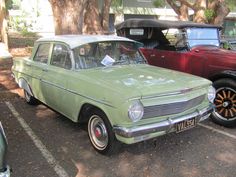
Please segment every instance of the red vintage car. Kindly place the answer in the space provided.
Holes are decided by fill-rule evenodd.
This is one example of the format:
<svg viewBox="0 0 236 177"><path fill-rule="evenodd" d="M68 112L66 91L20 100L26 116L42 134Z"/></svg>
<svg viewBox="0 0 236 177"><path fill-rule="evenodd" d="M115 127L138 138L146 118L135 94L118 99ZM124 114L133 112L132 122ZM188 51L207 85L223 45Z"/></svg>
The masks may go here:
<svg viewBox="0 0 236 177"><path fill-rule="evenodd" d="M220 48L220 33L221 27L213 25L201 24L191 22L175 21L154 20L148 19L130 19L116 25L117 35L124 36L141 42L145 45L141 50L146 59L149 64L185 72L207 78L212 81L217 92L216 97L214 102L216 107L214 112L211 117L214 122L227 127L232 127L236 126L236 51L227 50Z"/></svg>

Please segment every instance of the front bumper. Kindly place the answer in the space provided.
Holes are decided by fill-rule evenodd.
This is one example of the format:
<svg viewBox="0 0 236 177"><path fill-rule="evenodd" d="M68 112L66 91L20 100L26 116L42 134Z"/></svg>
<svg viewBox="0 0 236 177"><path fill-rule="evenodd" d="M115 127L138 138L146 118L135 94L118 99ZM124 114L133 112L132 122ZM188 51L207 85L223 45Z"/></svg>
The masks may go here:
<svg viewBox="0 0 236 177"><path fill-rule="evenodd" d="M214 109L214 105L212 104L207 107L201 110L197 110L194 112L190 114L179 117L173 118L172 119L170 118L166 120L156 123L144 125L137 126L129 128L124 127L116 125L113 128L115 134L124 138L130 138L137 137L153 133L162 132L164 131L165 133L166 134L174 130L175 124L185 120L187 120L195 117L197 123L202 121L209 117L210 113L212 113ZM142 140L148 139L148 137L143 139Z"/></svg>

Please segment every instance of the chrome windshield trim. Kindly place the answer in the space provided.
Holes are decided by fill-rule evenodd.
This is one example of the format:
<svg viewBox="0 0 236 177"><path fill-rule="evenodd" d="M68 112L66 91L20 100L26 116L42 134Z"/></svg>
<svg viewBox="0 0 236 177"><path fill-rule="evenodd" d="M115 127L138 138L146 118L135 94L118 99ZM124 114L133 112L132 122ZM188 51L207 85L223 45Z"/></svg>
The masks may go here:
<svg viewBox="0 0 236 177"><path fill-rule="evenodd" d="M185 120L196 117L197 123L201 121L201 118L211 113L214 109L214 105L212 104L209 105L209 106L205 108L200 110L196 110L196 111L190 114L174 118L170 118L166 120L159 122L151 124L142 125L128 128L117 125L114 125L113 127L113 131L118 135L126 138L130 138L144 135L152 133L165 131L166 133L170 131L174 125L175 124L184 120Z"/></svg>

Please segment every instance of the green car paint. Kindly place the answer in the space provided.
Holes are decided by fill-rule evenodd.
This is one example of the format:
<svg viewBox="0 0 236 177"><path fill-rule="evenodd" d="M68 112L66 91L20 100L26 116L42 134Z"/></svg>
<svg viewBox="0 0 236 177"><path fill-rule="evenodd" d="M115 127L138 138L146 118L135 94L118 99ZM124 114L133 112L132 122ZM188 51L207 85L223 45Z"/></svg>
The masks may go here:
<svg viewBox="0 0 236 177"><path fill-rule="evenodd" d="M115 135L118 140L123 142L129 144L152 138L171 132L175 131L174 125L168 125L170 128L159 131L138 134L134 136L128 133L135 128L154 124L174 120L197 112L198 121L201 121L201 117L207 117L212 110L212 105L208 99L208 90L212 83L205 79L195 76L162 68L147 65L144 60L140 63L131 63L106 65L97 67L90 67L81 69L76 67L78 58L88 57L87 58L96 58L95 54L90 56L86 56L86 44L94 44L100 43L104 46L111 41L113 46L120 42L127 42L131 44L136 44L136 42L125 38L118 37L96 36L59 36L52 38L40 39L36 43L30 58L19 59L15 60L12 69L13 74L17 83L32 96L75 122L79 122L81 117L81 112L84 105L90 105L104 112L114 130ZM153 116L136 121L132 121L129 117L128 111L131 105L139 100L145 110L146 108L159 107L164 106L167 110L169 105L174 105L178 106L178 103L186 103L187 107L182 111L171 114L166 113L159 116ZM69 69L54 65L52 60L54 53L51 51L62 50L59 46L56 50L56 44L61 45L68 49L67 55L71 58L71 64ZM49 43L48 61L45 63L35 61L35 57L38 55L39 45ZM102 51L100 58L101 64L108 55ZM114 63L119 60L110 55L108 61ZM204 110L207 107L207 115L202 115L200 110ZM201 97L201 101L196 103L190 101ZM139 59L143 57L137 50L135 55L139 57ZM79 51L81 55L79 57L75 50ZM195 105L188 107L188 102ZM133 53L130 49L127 53ZM84 39L89 39L87 43ZM119 48L114 48L113 51ZM123 133L127 130L129 132Z"/></svg>

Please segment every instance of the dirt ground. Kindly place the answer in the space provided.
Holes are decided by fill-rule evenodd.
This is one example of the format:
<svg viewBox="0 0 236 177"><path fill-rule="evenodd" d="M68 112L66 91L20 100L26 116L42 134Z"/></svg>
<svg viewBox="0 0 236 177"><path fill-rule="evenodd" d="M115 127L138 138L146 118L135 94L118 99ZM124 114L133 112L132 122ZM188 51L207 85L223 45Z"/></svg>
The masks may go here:
<svg viewBox="0 0 236 177"><path fill-rule="evenodd" d="M30 50L27 46L26 48L13 48L9 50L9 51L13 57L13 58L10 59L0 59L0 100L3 101L7 100L8 99L16 99L20 97L18 96L22 96L22 90L18 88L17 84L15 83L14 79L11 75L11 69L13 61L14 56L15 57L21 57L30 56Z"/></svg>

